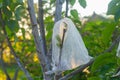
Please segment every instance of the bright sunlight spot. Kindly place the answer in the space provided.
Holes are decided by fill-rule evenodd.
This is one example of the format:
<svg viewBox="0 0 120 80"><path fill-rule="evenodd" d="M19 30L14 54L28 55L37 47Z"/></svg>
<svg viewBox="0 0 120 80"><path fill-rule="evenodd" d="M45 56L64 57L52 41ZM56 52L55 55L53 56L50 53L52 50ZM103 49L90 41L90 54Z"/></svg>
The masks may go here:
<svg viewBox="0 0 120 80"><path fill-rule="evenodd" d="M87 5L85 9L80 6L79 3L75 3L77 4L73 7L76 9L78 9L79 12L82 17L85 16L92 15L93 13L94 12L98 14L105 14L107 12L108 4L111 0L85 0L87 1Z"/></svg>
<svg viewBox="0 0 120 80"><path fill-rule="evenodd" d="M77 1L76 2L76 3L73 8L78 10L78 11L82 17L84 16L88 16L93 14L93 12L97 13L98 14L105 14L107 12L108 4L111 0L86 0L87 4L87 5L85 9L81 7ZM34 0L35 4L38 0Z"/></svg>

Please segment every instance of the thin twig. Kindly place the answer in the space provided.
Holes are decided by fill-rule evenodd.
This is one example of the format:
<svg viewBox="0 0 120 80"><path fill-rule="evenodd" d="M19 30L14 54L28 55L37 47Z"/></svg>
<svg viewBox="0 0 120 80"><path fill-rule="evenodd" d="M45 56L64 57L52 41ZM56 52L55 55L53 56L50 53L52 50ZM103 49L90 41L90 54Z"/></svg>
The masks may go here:
<svg viewBox="0 0 120 80"><path fill-rule="evenodd" d="M94 61L94 59L91 60L86 64L80 67L69 74L59 79L60 80L68 80L69 79L75 75L82 71L87 67L91 65Z"/></svg>
<svg viewBox="0 0 120 80"><path fill-rule="evenodd" d="M19 69L20 68L17 68L14 74L14 76L12 80L17 80Z"/></svg>
<svg viewBox="0 0 120 80"><path fill-rule="evenodd" d="M0 20L3 30L5 36L8 44L8 46L10 49L12 53L15 58L18 65L21 69L21 71L22 69L28 79L31 80L33 80L31 77L29 73L25 68L18 57L17 56L15 50L13 48L7 33L5 29L5 26L4 22L2 18L2 13L0 9Z"/></svg>

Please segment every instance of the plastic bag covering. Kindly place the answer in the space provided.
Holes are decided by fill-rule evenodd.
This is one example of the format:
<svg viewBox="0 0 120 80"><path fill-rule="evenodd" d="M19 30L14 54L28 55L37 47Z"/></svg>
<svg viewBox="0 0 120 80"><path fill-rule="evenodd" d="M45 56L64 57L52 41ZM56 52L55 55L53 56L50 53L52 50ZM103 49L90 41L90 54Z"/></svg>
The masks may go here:
<svg viewBox="0 0 120 80"><path fill-rule="evenodd" d="M120 41L119 43L116 56L119 57L120 57Z"/></svg>
<svg viewBox="0 0 120 80"><path fill-rule="evenodd" d="M75 26L72 21L68 18L64 18L64 19L59 20L61 21L56 22L55 26L54 24L52 39L52 68L53 66L52 71L56 72L59 71L61 71L70 70L75 68L81 65L85 64L90 61L91 57L88 54L88 52L85 46L81 36L77 30ZM58 44L63 41L62 46L62 47ZM58 37L61 39L60 41L58 38Z"/></svg>

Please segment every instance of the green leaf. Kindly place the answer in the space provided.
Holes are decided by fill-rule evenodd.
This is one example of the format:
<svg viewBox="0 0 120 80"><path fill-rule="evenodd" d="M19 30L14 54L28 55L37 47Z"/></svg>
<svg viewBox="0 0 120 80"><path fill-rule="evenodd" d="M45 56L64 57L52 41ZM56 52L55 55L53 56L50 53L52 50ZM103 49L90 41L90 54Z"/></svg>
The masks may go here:
<svg viewBox="0 0 120 80"><path fill-rule="evenodd" d="M108 8L107 13L108 15L112 15L116 14L116 13L120 8L120 0L113 0L108 4Z"/></svg>
<svg viewBox="0 0 120 80"><path fill-rule="evenodd" d="M48 41L48 44L50 40L51 41L52 34L52 30L48 31L48 32L46 36L46 40Z"/></svg>
<svg viewBox="0 0 120 80"><path fill-rule="evenodd" d="M25 29L23 28L21 28L22 33L23 37L24 40L25 38Z"/></svg>
<svg viewBox="0 0 120 80"><path fill-rule="evenodd" d="M70 4L73 6L75 4L76 0L70 0Z"/></svg>
<svg viewBox="0 0 120 80"><path fill-rule="evenodd" d="M112 25L111 22L107 23L106 22L102 24L105 26L105 27L103 31L102 32L102 37L101 35L102 39L102 42L103 40L104 44L109 44L109 42L111 39L113 31L115 30L116 24L112 22Z"/></svg>
<svg viewBox="0 0 120 80"><path fill-rule="evenodd" d="M79 18L78 13L76 9L70 11L71 14L74 18L79 20Z"/></svg>
<svg viewBox="0 0 120 80"><path fill-rule="evenodd" d="M57 42L57 44L55 44L59 47L61 47L62 43L62 40L61 40L59 35L56 36Z"/></svg>
<svg viewBox="0 0 120 80"><path fill-rule="evenodd" d="M7 25L10 30L14 32L18 32L19 28L18 22L15 20L9 20L11 21L7 21Z"/></svg>
<svg viewBox="0 0 120 80"><path fill-rule="evenodd" d="M85 8L87 4L86 5L86 0L79 0L79 4L84 8Z"/></svg>
<svg viewBox="0 0 120 80"><path fill-rule="evenodd" d="M120 58L117 58L117 64L120 65Z"/></svg>
<svg viewBox="0 0 120 80"><path fill-rule="evenodd" d="M63 40L61 40L59 35L57 35L56 38L59 43L63 42L61 41Z"/></svg>
<svg viewBox="0 0 120 80"><path fill-rule="evenodd" d="M98 77L91 77L86 80L103 80Z"/></svg>
<svg viewBox="0 0 120 80"><path fill-rule="evenodd" d="M12 0L4 0L3 3L4 6L7 6L11 4Z"/></svg>
<svg viewBox="0 0 120 80"><path fill-rule="evenodd" d="M115 21L119 21L120 15L120 8L116 13L114 17Z"/></svg>
<svg viewBox="0 0 120 80"><path fill-rule="evenodd" d="M0 3L4 2L2 1L4 0L0 0Z"/></svg>
<svg viewBox="0 0 120 80"><path fill-rule="evenodd" d="M20 7L17 7L15 11L15 15L17 20L21 20L21 16L25 14L23 14L24 12L24 7L22 6L18 6Z"/></svg>
<svg viewBox="0 0 120 80"><path fill-rule="evenodd" d="M0 9L3 5L2 2L1 4L0 2Z"/></svg>
<svg viewBox="0 0 120 80"><path fill-rule="evenodd" d="M19 41L17 36L18 35L14 34L14 41L15 43Z"/></svg>
<svg viewBox="0 0 120 80"><path fill-rule="evenodd" d="M18 3L22 4L23 2L23 0L17 0Z"/></svg>
<svg viewBox="0 0 120 80"><path fill-rule="evenodd" d="M97 57L94 62L91 68L91 71L94 72L95 72L105 65L109 63L115 63L116 59L115 61L115 55L114 55L110 53L107 53L103 54Z"/></svg>
<svg viewBox="0 0 120 80"><path fill-rule="evenodd" d="M7 19L8 19L12 17L12 13L7 7L3 7L2 9L3 13Z"/></svg>
<svg viewBox="0 0 120 80"><path fill-rule="evenodd" d="M50 0L50 6L52 3L53 5L56 0Z"/></svg>
<svg viewBox="0 0 120 80"><path fill-rule="evenodd" d="M120 17L120 0L112 0L108 5L107 15L114 15L115 22L116 21L118 21Z"/></svg>

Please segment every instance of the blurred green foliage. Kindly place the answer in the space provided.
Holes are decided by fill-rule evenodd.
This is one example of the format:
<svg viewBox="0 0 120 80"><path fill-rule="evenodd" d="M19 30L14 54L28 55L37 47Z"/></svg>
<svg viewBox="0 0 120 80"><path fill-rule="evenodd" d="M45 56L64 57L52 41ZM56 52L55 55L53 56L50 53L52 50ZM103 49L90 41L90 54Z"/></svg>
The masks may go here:
<svg viewBox="0 0 120 80"><path fill-rule="evenodd" d="M108 14L116 15L115 16L115 20L117 20L117 22L116 23L112 17L104 17L100 15L95 14L95 13L91 16L85 17L82 19L79 15L78 11L75 9L71 9L70 7L70 14L68 17L72 19L72 20L76 26L76 27L82 36L86 46L90 55L95 58L95 62L84 71L79 73L69 80L119 80L120 78L114 78L110 77L116 72L116 70L120 65L120 59L116 57L116 53L117 45L115 47L111 52L102 54L105 50L109 48L109 47L112 43L120 34L119 11L120 7L119 5L120 1L118 0L112 0L108 6ZM13 47L16 51L17 55L25 66L25 67L31 74L34 79L35 80L42 80L42 73L38 59L36 54L36 50L33 37L32 35L30 22L29 15L27 9L27 7L26 0L0 0L0 10L2 11L2 15L7 33L9 37ZM45 26L47 45L49 49L51 41L52 35L52 31L54 24L54 16L55 0L51 0L49 1L45 1L43 5L44 7L44 24ZM0 23L0 49L2 52L2 58L7 65L6 66L7 70L10 75L12 79L16 69L15 63L16 65L16 62L9 49L6 43L5 37L3 31L1 27L2 26ZM26 80L25 76L22 71L19 71L18 80ZM83 8L85 8L87 4L85 0L78 0L78 1ZM75 5L76 0L70 0L70 3L71 7ZM64 76L74 70L70 70L63 73ZM35 5L35 9L36 13L38 12L37 8L37 2ZM0 75L4 74L3 73L2 69L0 67ZM64 16L64 14L61 15ZM64 10L63 13L65 12Z"/></svg>

